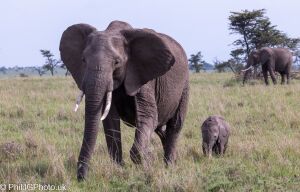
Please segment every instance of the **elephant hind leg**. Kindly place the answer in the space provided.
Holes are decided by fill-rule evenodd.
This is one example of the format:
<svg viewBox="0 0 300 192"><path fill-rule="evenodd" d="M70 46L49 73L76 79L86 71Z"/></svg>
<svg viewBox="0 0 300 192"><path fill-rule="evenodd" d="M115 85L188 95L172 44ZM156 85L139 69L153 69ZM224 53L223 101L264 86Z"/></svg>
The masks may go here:
<svg viewBox="0 0 300 192"><path fill-rule="evenodd" d="M285 73L284 72L280 72L281 78L281 84L284 84L285 82Z"/></svg>
<svg viewBox="0 0 300 192"><path fill-rule="evenodd" d="M290 73L292 69L292 66L293 60L292 56L291 56L288 63L287 64L287 68L285 74L286 72L287 80L287 84L291 83L290 82Z"/></svg>
<svg viewBox="0 0 300 192"><path fill-rule="evenodd" d="M287 79L287 84L291 83L290 82L290 72L288 72L286 73Z"/></svg>
<svg viewBox="0 0 300 192"><path fill-rule="evenodd" d="M164 148L164 155L165 161L167 165L170 164L174 163L176 159L176 151L178 139L179 136L183 126L187 110L189 94L189 86L188 81L185 88L184 88L180 103L176 111L174 116L167 122L165 142L163 146Z"/></svg>

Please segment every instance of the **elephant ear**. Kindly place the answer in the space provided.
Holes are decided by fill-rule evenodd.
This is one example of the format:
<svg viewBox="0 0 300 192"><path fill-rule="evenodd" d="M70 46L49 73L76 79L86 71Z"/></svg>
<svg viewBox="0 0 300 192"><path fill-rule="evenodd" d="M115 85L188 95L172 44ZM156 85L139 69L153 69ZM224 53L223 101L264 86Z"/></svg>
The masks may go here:
<svg viewBox="0 0 300 192"><path fill-rule="evenodd" d="M123 30L122 33L127 41L129 55L127 67L125 80L124 82L126 93L131 96L135 95L138 91L140 87L147 83L147 82L165 74L172 66L175 62L175 59L167 45L164 42L157 34L148 30L136 29L134 30Z"/></svg>
<svg viewBox="0 0 300 192"><path fill-rule="evenodd" d="M72 75L78 87L78 88L82 90L81 86L84 74L86 69L86 65L82 60L82 53L86 45L86 40L88 35L97 29L87 24L77 24L69 27L64 31L61 38L59 50L60 50L61 58L65 65Z"/></svg>
<svg viewBox="0 0 300 192"><path fill-rule="evenodd" d="M227 122L222 118L220 119L223 121L219 122L220 130L220 134L224 137L228 137L229 136L230 128Z"/></svg>

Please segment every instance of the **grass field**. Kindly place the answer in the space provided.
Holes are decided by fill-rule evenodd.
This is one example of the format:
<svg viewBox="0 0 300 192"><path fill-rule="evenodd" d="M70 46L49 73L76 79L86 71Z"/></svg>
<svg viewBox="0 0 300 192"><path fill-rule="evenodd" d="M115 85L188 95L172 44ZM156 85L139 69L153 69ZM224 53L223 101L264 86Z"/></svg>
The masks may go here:
<svg viewBox="0 0 300 192"><path fill-rule="evenodd" d="M10 78L21 77L19 76L23 75L31 77L39 77L39 75L37 71L36 71L31 67L24 67L26 68L15 70L17 69L8 69L4 72L6 73L0 72L0 79L6 78ZM61 68L56 68L54 72L54 75L57 76L65 76L66 70ZM48 70L43 76L44 77L51 76L51 74Z"/></svg>
<svg viewBox="0 0 300 192"><path fill-rule="evenodd" d="M135 165L130 161L129 152L133 142L134 130L122 124L122 138L125 167L119 167L110 162L106 147L105 138L101 126L94 154L92 158L87 181L80 183L76 182L76 164L83 136L84 114L84 103L81 104L78 112L74 114L73 109L78 92L76 85L70 77L18 78L0 80L0 184L23 183L35 183L60 185L64 184L69 191L300 191L300 80L292 80L291 85L286 86L277 85L265 86L261 81L253 81L243 88L240 82L236 82L231 73L202 73L191 75L191 89L189 107L185 124L178 145L179 156L175 165L165 169L163 161L163 151L159 138L153 133L150 146L155 158L150 169ZM227 152L223 158L215 157L209 160L203 156L200 126L209 115L219 115L224 117L232 127Z"/></svg>

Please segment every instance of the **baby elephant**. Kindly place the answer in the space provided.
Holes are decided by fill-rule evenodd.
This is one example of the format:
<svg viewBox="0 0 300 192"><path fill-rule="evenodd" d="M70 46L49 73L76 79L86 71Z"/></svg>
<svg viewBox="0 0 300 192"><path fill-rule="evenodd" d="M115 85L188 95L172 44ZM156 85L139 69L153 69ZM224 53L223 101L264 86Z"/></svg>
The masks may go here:
<svg viewBox="0 0 300 192"><path fill-rule="evenodd" d="M224 154L226 149L230 131L230 128L227 122L222 117L214 116L209 116L204 122L201 127L202 133L203 142L202 147L204 155L206 156L208 152L209 158L211 158L212 154L212 149L217 154L223 155Z"/></svg>

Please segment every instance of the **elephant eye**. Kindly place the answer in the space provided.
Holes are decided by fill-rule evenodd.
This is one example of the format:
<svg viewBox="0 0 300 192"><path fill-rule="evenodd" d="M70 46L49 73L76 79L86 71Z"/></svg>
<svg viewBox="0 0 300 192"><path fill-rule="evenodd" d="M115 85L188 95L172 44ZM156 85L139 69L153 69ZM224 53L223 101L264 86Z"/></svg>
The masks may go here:
<svg viewBox="0 0 300 192"><path fill-rule="evenodd" d="M120 63L120 60L119 59L115 59L114 64L116 65Z"/></svg>
<svg viewBox="0 0 300 192"><path fill-rule="evenodd" d="M82 57L82 62L86 63L84 62L86 62L85 57Z"/></svg>

